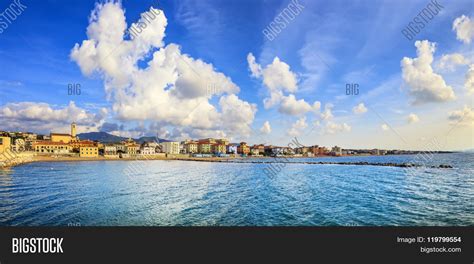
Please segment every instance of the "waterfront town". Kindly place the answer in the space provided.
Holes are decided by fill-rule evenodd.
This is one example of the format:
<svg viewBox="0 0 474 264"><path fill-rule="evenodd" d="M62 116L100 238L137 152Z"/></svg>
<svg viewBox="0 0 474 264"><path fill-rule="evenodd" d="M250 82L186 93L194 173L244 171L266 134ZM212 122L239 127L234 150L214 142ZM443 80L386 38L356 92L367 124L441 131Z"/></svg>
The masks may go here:
<svg viewBox="0 0 474 264"><path fill-rule="evenodd" d="M43 158L47 160L52 157L56 159L63 158L94 159L137 159L182 158L259 157L310 157L333 156L366 155L384 155L417 154L417 151L371 149L364 150L354 149L346 149L336 146L329 148L317 145L304 146L294 139L288 146L279 146L259 144L250 145L245 142L233 143L226 139L219 139L209 138L195 140L191 139L183 141L145 141L140 143L130 138L119 142L104 142L81 139L77 134L76 124L72 122L69 134L52 132L48 135L41 135L29 132L10 132L0 131L0 165L6 166L8 162L12 162L16 159L30 159L37 156L36 160Z"/></svg>

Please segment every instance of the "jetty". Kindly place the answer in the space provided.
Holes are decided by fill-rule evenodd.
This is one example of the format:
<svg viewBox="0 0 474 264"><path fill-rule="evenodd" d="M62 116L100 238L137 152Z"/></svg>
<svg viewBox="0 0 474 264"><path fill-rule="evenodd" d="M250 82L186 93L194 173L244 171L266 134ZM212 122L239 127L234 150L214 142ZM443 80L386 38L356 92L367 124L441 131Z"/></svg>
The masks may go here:
<svg viewBox="0 0 474 264"><path fill-rule="evenodd" d="M325 165L349 165L372 166L397 167L405 168L409 168L413 167L415 168L419 167L440 168L453 168L451 165L443 164L436 166L433 165L429 166L413 163L384 163L362 162L344 162L322 161L289 161L283 160L261 161L256 161L240 159L239 160L223 159L213 159L191 158L178 158L174 160L176 160L206 162L236 163L235 164L289 164L302 164Z"/></svg>

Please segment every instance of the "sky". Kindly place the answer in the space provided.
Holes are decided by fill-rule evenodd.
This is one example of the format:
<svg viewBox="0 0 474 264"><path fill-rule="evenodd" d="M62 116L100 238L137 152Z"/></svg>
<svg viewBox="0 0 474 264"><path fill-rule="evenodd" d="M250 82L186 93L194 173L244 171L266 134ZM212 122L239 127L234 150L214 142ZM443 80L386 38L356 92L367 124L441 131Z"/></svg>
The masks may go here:
<svg viewBox="0 0 474 264"><path fill-rule="evenodd" d="M77 122L79 132L101 131L128 137L155 136L162 138L180 140L191 138L224 137L239 142L287 145L296 137L304 145L340 146L347 148L462 150L474 148L474 5L472 1L395 1L245 0L177 0L69 1L49 0L42 1L20 0L20 10L13 1L1 1L0 6L0 89L0 131L68 132L70 122ZM9 8L14 8L18 15L10 21L3 16ZM407 33L407 25L420 25L419 33ZM80 87L80 94L68 94L71 86ZM423 10L428 7L433 13L423 16Z"/></svg>

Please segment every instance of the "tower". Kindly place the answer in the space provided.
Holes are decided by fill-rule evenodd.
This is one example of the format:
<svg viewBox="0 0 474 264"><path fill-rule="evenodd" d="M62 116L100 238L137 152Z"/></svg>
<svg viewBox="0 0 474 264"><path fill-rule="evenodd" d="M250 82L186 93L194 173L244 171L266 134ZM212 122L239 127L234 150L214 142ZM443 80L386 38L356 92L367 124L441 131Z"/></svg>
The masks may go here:
<svg viewBox="0 0 474 264"><path fill-rule="evenodd" d="M75 139L76 137L76 124L74 121L71 125L71 135L72 139Z"/></svg>

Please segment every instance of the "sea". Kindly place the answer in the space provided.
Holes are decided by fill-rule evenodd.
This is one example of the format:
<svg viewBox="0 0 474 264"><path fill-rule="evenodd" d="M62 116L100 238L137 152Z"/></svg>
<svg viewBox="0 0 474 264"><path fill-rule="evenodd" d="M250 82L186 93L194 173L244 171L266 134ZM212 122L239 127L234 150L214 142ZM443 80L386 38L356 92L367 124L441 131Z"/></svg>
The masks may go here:
<svg viewBox="0 0 474 264"><path fill-rule="evenodd" d="M276 158L259 160L288 162L272 168L273 175L266 173L273 164L249 163L220 163L169 160L137 161L46 162L30 163L0 171L0 226L474 226L474 153L436 154L422 158L415 155L330 157L326 158L288 159ZM300 161L394 163L412 162L424 165L417 169L394 167L352 165L301 164ZM450 164L453 168L430 168L441 164Z"/></svg>

